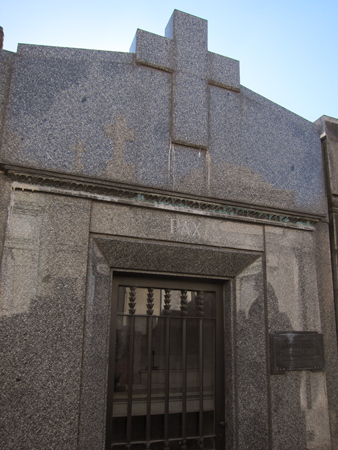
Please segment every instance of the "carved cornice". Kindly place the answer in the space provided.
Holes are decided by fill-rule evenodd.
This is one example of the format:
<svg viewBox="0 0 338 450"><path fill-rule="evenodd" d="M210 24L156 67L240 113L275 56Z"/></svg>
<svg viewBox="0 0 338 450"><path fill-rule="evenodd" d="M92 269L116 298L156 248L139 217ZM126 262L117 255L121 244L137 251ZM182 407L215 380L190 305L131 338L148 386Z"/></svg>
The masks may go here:
<svg viewBox="0 0 338 450"><path fill-rule="evenodd" d="M251 208L200 201L168 196L160 196L152 194L148 194L138 193L136 199L140 202L171 206L185 210L189 210L200 211L209 214L221 215L229 219L238 219L263 223L266 222L282 225L294 226L303 228L312 229L317 221L312 220L289 215L278 214Z"/></svg>
<svg viewBox="0 0 338 450"><path fill-rule="evenodd" d="M319 216L308 217L289 213L283 214L265 209L257 209L248 207L209 201L193 198L182 197L166 193L150 192L138 187L125 187L108 182L92 181L84 179L76 179L70 176L58 176L46 173L30 172L5 168L5 173L12 181L15 189L51 192L106 201L131 204L151 208L174 210L180 212L226 218L226 219L283 226L302 229L313 230L315 223L323 218Z"/></svg>

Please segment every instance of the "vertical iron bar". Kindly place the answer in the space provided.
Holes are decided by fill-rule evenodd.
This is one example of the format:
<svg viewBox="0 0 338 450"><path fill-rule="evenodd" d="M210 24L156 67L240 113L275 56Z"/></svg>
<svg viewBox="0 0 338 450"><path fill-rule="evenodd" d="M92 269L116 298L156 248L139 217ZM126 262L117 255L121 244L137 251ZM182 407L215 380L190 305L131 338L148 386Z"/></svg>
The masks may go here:
<svg viewBox="0 0 338 450"><path fill-rule="evenodd" d="M182 437L183 441L182 450L186 449L186 410L187 388L186 389L187 382L187 360L186 325L186 317L183 317L183 327L182 334L183 332L182 353Z"/></svg>
<svg viewBox="0 0 338 450"><path fill-rule="evenodd" d="M135 318L136 292L136 287L130 287L129 300L129 314L131 314L130 319L130 327L129 350L128 378L128 396L127 419L127 433L126 440L130 447L131 440L132 424L132 400L133 382L134 360L134 348L135 326Z"/></svg>
<svg viewBox="0 0 338 450"><path fill-rule="evenodd" d="M154 297L153 288L148 288L147 305L147 352L148 356L147 385L147 405L146 428L146 448L149 448L151 437L151 396L152 374L153 355L152 352L152 332L153 316L152 318L153 311L153 307Z"/></svg>
<svg viewBox="0 0 338 450"><path fill-rule="evenodd" d="M181 303L182 325L182 444L181 446L182 450L186 450L186 411L187 389L187 336L186 331L187 327L186 318L188 312L187 309L187 290L181 290Z"/></svg>
<svg viewBox="0 0 338 450"><path fill-rule="evenodd" d="M164 429L164 450L169 450L169 392L170 382L169 378L170 372L170 311L171 293L170 289L165 289L165 302L164 311L165 319L164 317L165 325L165 406Z"/></svg>
<svg viewBox="0 0 338 450"><path fill-rule="evenodd" d="M147 343L148 359L147 382L147 407L146 428L146 440L148 444L151 439L151 396L152 374L152 321L153 319L150 315L147 319L148 337Z"/></svg>
<svg viewBox="0 0 338 450"><path fill-rule="evenodd" d="M223 362L222 358L218 357L217 351L219 348L218 334L217 330L218 324L216 318L211 321L212 325L212 334L213 344L212 348L213 352L213 360L212 358L213 363L212 367L213 367L213 392L212 391L214 406L214 413L213 417L214 423L214 434L217 434L218 429L218 422L221 417L223 421L223 415L220 415L219 408L219 398L218 400L219 392L219 385L216 384L218 375L219 367L219 361ZM220 397L223 399L223 396ZM221 320L218 321L221 322ZM216 441L217 443L217 438Z"/></svg>
<svg viewBox="0 0 338 450"><path fill-rule="evenodd" d="M199 430L200 444L200 448L203 448L203 392L204 388L203 384L204 380L203 375L203 320L201 317L199 320L199 350L200 348L199 355L199 384L200 382L199 389Z"/></svg>
<svg viewBox="0 0 338 450"><path fill-rule="evenodd" d="M132 401L133 381L134 359L134 346L135 324L135 317L133 314L130 318L130 330L129 353L128 376L128 397L127 420L127 443L131 443L132 416Z"/></svg>
<svg viewBox="0 0 338 450"><path fill-rule="evenodd" d="M204 390L203 381L204 383L203 374L203 320L204 310L203 312L204 306L204 295L203 291L198 291L196 301L197 310L197 314L200 318L199 319L199 448L202 449L203 447L203 388Z"/></svg>

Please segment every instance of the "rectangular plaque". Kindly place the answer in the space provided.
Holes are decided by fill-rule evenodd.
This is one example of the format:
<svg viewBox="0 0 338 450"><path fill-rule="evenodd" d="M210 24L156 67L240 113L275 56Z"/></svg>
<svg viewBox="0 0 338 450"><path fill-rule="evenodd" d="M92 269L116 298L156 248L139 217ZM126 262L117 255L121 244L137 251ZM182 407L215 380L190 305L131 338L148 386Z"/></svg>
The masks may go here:
<svg viewBox="0 0 338 450"><path fill-rule="evenodd" d="M270 333L270 352L271 374L282 374L286 371L306 370L317 371L322 371L324 367L323 335L316 332L296 332L282 332Z"/></svg>

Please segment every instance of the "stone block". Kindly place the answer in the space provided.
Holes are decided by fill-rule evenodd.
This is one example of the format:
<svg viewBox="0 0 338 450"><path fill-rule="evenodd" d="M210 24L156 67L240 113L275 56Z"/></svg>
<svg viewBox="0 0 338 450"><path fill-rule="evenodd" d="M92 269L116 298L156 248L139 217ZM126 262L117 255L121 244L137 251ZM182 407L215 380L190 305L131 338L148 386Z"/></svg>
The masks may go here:
<svg viewBox="0 0 338 450"><path fill-rule="evenodd" d="M174 143L179 143L183 145L188 145L200 148L207 148L208 144L208 109L207 88L206 81L188 73L180 72L175 72L173 79L173 122L172 139Z"/></svg>
<svg viewBox="0 0 338 450"><path fill-rule="evenodd" d="M319 308L315 258L315 251L312 233L266 227L267 274L267 293L269 328L269 332L282 331L313 331L322 332L321 320ZM274 445L279 448L315 448L319 446L324 449L331 449L327 398L325 394L326 386L325 374L301 371L271 376L272 426L272 433Z"/></svg>
<svg viewBox="0 0 338 450"><path fill-rule="evenodd" d="M265 323L266 312L264 294L264 283L262 259L260 258L239 274L236 279L236 311L235 320L236 372L238 403L237 419L238 433L238 448L245 449L269 449L268 412L268 382L266 377L267 349Z"/></svg>
<svg viewBox="0 0 338 450"><path fill-rule="evenodd" d="M36 45L18 44L17 55L21 57L36 58L40 59L51 58L68 60L84 60L88 62L91 61L106 61L118 63L133 63L133 55L129 53L119 52L113 52L98 50L93 50L73 48L56 47L40 45ZM42 60L36 62L41 64Z"/></svg>
<svg viewBox="0 0 338 450"><path fill-rule="evenodd" d="M209 70L208 75L209 82L224 88L233 90L238 91L240 90L240 80L239 61L229 58L208 51L208 66Z"/></svg>
<svg viewBox="0 0 338 450"><path fill-rule="evenodd" d="M148 65L161 69L171 71L173 67L173 41L170 39L138 29L137 31L130 49L131 52L135 53L135 59L137 63Z"/></svg>
<svg viewBox="0 0 338 450"><path fill-rule="evenodd" d="M27 165L32 167L132 183L148 184L166 187L168 182L168 147L170 127L170 119L169 115L171 78L169 74L144 67L136 69L133 65L123 64L106 61L96 61L48 58L44 59L28 58L20 58L16 63L10 109L4 135L2 162ZM17 96L21 89L24 94Z"/></svg>
<svg viewBox="0 0 338 450"><path fill-rule="evenodd" d="M80 382L81 378L85 288L86 284L88 236L90 205L87 200L75 199L22 192L15 192L9 216L0 285L1 291L0 345L2 366L1 377L1 398L3 426L0 432L1 446L9 450L21 448L40 450L57 447L62 449L77 448Z"/></svg>
<svg viewBox="0 0 338 450"><path fill-rule="evenodd" d="M329 193L335 196L338 195L338 126L338 119L332 118L327 116L323 116L315 122L315 124L318 134L322 137L323 141L323 146L324 156L326 163L327 177L327 181L328 189Z"/></svg>
<svg viewBox="0 0 338 450"><path fill-rule="evenodd" d="M217 219L201 217L197 214L184 214L173 211L160 211L153 209L110 204L106 203L94 203L92 213L91 232L97 234L128 236L132 237L177 242L242 249L243 250L263 251L264 247L263 240L263 231L261 225L250 225Z"/></svg>
<svg viewBox="0 0 338 450"><path fill-rule="evenodd" d="M194 74L197 76L204 77L207 70L207 21L198 17L187 14L177 10L175 10L170 19L165 31L165 36L174 40L175 46L175 70Z"/></svg>
<svg viewBox="0 0 338 450"><path fill-rule="evenodd" d="M240 273L258 258L258 254L246 252L240 253L231 250L227 251L222 249L217 251L201 247L188 245L184 246L172 243L168 245L151 241L144 241L113 238L98 237L94 240L105 257L110 267L117 270L121 269L138 270L151 272L197 274L206 276L223 277L234 277Z"/></svg>
<svg viewBox="0 0 338 450"><path fill-rule="evenodd" d="M1 49L0 54L0 137L2 135L2 131L4 127L4 116L7 100L10 83L10 78L11 70L15 56L15 54ZM0 152L1 150L2 143L0 139Z"/></svg>
<svg viewBox="0 0 338 450"><path fill-rule="evenodd" d="M1 159L2 163L14 164L107 180L164 189L172 189L172 173L168 164L171 160L173 144L205 150L208 155L207 183L202 189L187 178L187 187L182 183L174 188L180 191L206 195L228 201L305 213L325 215L326 203L321 152L316 126L243 87L239 90L239 66L237 61L207 51L207 28L205 20L175 10L164 37L140 30L136 33L135 54L21 45L15 59L7 119L4 129Z"/></svg>
<svg viewBox="0 0 338 450"><path fill-rule="evenodd" d="M206 151L177 145L173 145L171 155L171 166L173 185L173 190L182 192L187 192L202 195L208 191L209 177L209 156Z"/></svg>
<svg viewBox="0 0 338 450"><path fill-rule="evenodd" d="M79 428L79 446L80 450L105 449L105 414L107 402L107 394L109 347L108 337L110 332L110 286L111 280L110 269L103 255L92 240L89 249L89 273L87 290L85 323L83 340L84 344L83 359L83 368L81 384L81 396Z"/></svg>
<svg viewBox="0 0 338 450"><path fill-rule="evenodd" d="M3 247L5 240L6 227L10 205L11 189L11 185L8 179L2 174L0 174L0 193L1 191L0 200L0 261L2 261L2 255Z"/></svg>
<svg viewBox="0 0 338 450"><path fill-rule="evenodd" d="M211 176L210 195L218 197L222 195L235 201L247 202L264 206L277 206L283 209L321 214L326 214L326 206L323 163L319 139L314 125L279 106L242 87L240 93L230 92L210 85L210 152Z"/></svg>
<svg viewBox="0 0 338 450"><path fill-rule="evenodd" d="M336 334L335 307L333 300L333 287L331 271L330 256L329 227L327 223L319 223L316 228L315 238L317 278L319 303L322 330L324 342L325 358L325 369L327 397L329 412L332 445L332 449L338 446L338 424L336 420L336 407L338 404L338 381L336 375L338 371L338 362L337 341L331 337ZM318 433L319 439L322 436Z"/></svg>

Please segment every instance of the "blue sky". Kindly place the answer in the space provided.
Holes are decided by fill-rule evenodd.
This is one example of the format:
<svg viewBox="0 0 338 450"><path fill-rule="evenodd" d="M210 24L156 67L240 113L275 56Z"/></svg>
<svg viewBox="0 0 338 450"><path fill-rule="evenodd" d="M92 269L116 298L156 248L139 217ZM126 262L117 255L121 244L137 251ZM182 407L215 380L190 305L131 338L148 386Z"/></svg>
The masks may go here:
<svg viewBox="0 0 338 450"><path fill-rule="evenodd" d="M135 1L96 0L89 2L74 0L53 2L34 0L2 0L0 7L0 24L4 29L5 34L4 49L15 52L18 43L71 47L128 52L137 27L163 36L165 27L174 9L178 9L208 20L208 50L240 61L241 84L309 120L314 121L322 115L338 118L338 0L285 0L281 1L253 0L222 1L208 0L197 0L157 1L153 0Z"/></svg>

